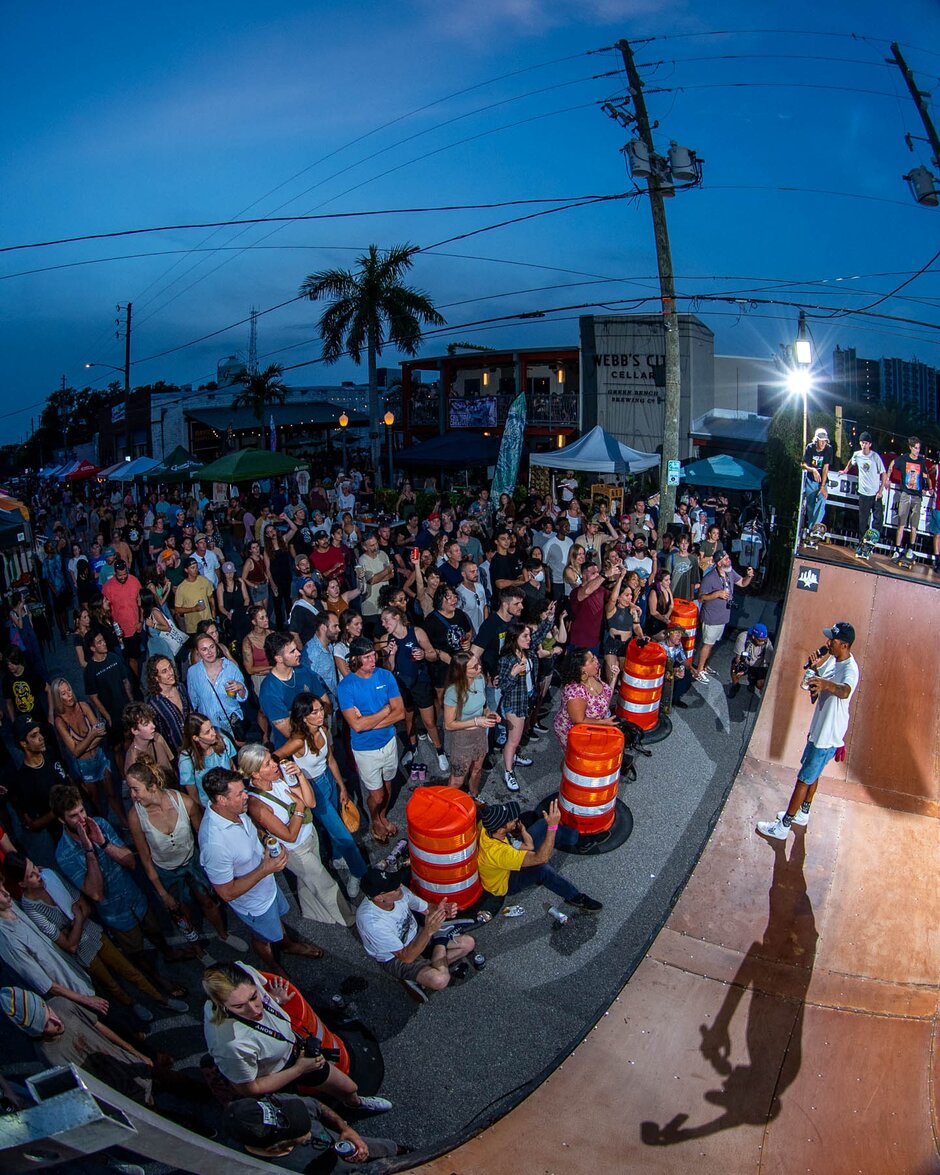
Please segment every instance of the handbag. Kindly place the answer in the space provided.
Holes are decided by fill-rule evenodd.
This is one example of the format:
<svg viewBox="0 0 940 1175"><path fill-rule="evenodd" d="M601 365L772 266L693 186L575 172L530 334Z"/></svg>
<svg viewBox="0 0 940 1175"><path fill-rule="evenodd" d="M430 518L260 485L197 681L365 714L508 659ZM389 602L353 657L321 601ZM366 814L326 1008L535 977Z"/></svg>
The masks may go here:
<svg viewBox="0 0 940 1175"><path fill-rule="evenodd" d="M355 833L360 830L361 820L361 816L358 808L352 799L347 796L341 803L339 811L342 820L345 826L350 833Z"/></svg>
<svg viewBox="0 0 940 1175"><path fill-rule="evenodd" d="M226 713L225 718L233 739L234 743L244 744L247 740L247 734L244 719L239 713ZM214 683L207 676L207 680L220 705L224 712L225 708Z"/></svg>

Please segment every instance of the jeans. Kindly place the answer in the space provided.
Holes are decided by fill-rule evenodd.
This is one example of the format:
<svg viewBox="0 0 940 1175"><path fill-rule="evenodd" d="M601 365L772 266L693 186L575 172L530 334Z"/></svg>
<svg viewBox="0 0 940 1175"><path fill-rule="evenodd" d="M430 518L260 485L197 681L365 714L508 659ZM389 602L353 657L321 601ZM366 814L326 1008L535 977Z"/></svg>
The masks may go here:
<svg viewBox="0 0 940 1175"><path fill-rule="evenodd" d="M331 771L328 769L311 783L317 803L313 810L315 823L326 833L331 843L332 855L343 857L353 877L360 878L366 873L367 866L353 836L345 826L339 812L339 791Z"/></svg>
<svg viewBox="0 0 940 1175"><path fill-rule="evenodd" d="M580 892L578 888L558 873L548 863L537 866L527 867L511 873L507 892L507 896L516 894L526 888L537 885L542 885L565 900L573 898ZM547 821L543 818L531 825L528 830L536 850L543 844L547 831ZM580 835L573 829L560 824L556 834L556 845L574 845L577 841Z"/></svg>
<svg viewBox="0 0 940 1175"><path fill-rule="evenodd" d="M822 484L805 474L804 481L804 488L806 515L806 523L809 528L824 521L827 499L821 495Z"/></svg>

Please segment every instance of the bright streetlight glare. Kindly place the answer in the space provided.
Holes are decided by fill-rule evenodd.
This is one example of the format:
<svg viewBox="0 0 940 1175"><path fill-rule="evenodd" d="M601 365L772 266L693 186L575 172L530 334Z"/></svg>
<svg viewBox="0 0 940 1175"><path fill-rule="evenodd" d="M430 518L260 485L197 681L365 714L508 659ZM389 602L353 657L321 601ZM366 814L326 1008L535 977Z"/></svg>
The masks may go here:
<svg viewBox="0 0 940 1175"><path fill-rule="evenodd" d="M812 380L809 372L801 369L794 369L788 373L786 383L790 394L805 396L811 388Z"/></svg>

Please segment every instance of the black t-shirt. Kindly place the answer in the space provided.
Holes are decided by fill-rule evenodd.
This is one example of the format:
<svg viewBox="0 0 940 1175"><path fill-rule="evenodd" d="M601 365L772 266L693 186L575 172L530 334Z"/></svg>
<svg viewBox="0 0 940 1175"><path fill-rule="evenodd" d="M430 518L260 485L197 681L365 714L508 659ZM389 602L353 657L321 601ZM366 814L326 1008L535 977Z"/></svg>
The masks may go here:
<svg viewBox="0 0 940 1175"><path fill-rule="evenodd" d="M495 610L482 624L478 630L473 643L482 649L481 662L484 669L488 675L493 676L497 675L500 651L507 631L513 620L504 620Z"/></svg>
<svg viewBox="0 0 940 1175"><path fill-rule="evenodd" d="M490 579L494 589L497 590L497 580L517 581L521 576L521 559L516 555L511 553L506 555L494 554L490 561Z"/></svg>
<svg viewBox="0 0 940 1175"><path fill-rule="evenodd" d="M46 717L45 696L45 681L27 667L19 677L14 677L8 673L3 676L3 696L12 703L14 714L32 715L42 720Z"/></svg>
<svg viewBox="0 0 940 1175"><path fill-rule="evenodd" d="M450 618L445 617L436 609L424 620L422 625L433 647L451 655L460 649L462 637L473 631L469 618L461 609L456 609L454 615Z"/></svg>
<svg viewBox="0 0 940 1175"><path fill-rule="evenodd" d="M305 525L298 527L293 536L291 542L297 555L309 555L314 546L313 530L309 525Z"/></svg>
<svg viewBox="0 0 940 1175"><path fill-rule="evenodd" d="M927 466L923 457L913 458L908 454L894 458L894 467L900 474L900 492L906 493L912 496L919 497L927 486Z"/></svg>
<svg viewBox="0 0 940 1175"><path fill-rule="evenodd" d="M317 620L320 614L315 607L309 606L305 603L299 601L294 603L288 621L288 628L290 632L297 633L304 646L316 633Z"/></svg>
<svg viewBox="0 0 940 1175"><path fill-rule="evenodd" d="M62 763L47 749L42 764L37 767L21 766L10 782L14 805L21 813L35 820L47 815L50 811L49 794L55 785L69 783L66 771Z"/></svg>
<svg viewBox="0 0 940 1175"><path fill-rule="evenodd" d="M84 686L86 694L97 696L110 717L113 728L121 729L122 713L129 700L124 684L128 677L127 669L122 659L114 653L108 653L102 662L89 659L84 671Z"/></svg>
<svg viewBox="0 0 940 1175"><path fill-rule="evenodd" d="M816 469L821 475L823 468L827 466L831 469L834 462L834 452L832 446L827 443L823 450L819 451L814 442L805 449L803 457L803 464L808 465Z"/></svg>

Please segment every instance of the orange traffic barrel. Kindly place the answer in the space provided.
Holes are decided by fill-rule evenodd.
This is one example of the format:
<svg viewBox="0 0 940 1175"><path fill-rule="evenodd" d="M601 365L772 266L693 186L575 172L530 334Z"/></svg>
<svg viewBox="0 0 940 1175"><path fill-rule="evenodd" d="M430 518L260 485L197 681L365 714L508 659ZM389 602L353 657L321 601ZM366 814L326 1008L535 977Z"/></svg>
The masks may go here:
<svg viewBox="0 0 940 1175"><path fill-rule="evenodd" d="M561 812L561 823L585 835L600 833L612 827L616 816L615 810L624 748L624 735L618 727L582 722L569 731L558 799Z"/></svg>
<svg viewBox="0 0 940 1175"><path fill-rule="evenodd" d="M280 1001L280 1006L289 1014L292 1026L301 1028L304 1036L313 1036L318 1040L324 1050L334 1050L340 1054L334 1063L345 1075L350 1073L351 1061L347 1046L340 1036L332 1032L318 1016L300 991L289 980L285 981L288 992L287 998ZM269 981L280 978L271 973L261 972Z"/></svg>
<svg viewBox="0 0 940 1175"><path fill-rule="evenodd" d="M429 902L452 901L462 910L472 906L483 894L477 871L477 805L468 794L447 786L418 788L406 806L407 831L412 874L411 890Z"/></svg>
<svg viewBox="0 0 940 1175"><path fill-rule="evenodd" d="M651 731L657 726L667 658L667 654L662 646L652 640L642 646L632 639L627 646L623 670L619 685L616 706L618 716L645 731Z"/></svg>
<svg viewBox="0 0 940 1175"><path fill-rule="evenodd" d="M683 599L675 598L671 620L671 624L681 628L683 632L682 646L687 658L691 658L694 653L698 629L699 606L697 602Z"/></svg>

